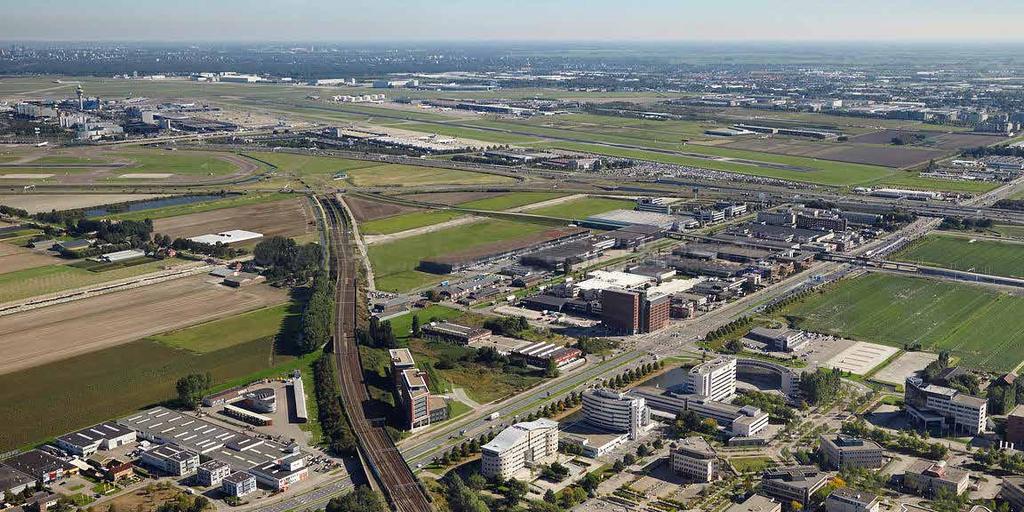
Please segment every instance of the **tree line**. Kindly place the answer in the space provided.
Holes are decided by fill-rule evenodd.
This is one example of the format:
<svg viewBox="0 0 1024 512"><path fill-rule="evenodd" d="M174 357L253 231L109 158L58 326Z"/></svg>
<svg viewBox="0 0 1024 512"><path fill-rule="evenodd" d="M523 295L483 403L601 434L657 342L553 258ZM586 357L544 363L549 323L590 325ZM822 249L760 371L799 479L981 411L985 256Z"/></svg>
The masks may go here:
<svg viewBox="0 0 1024 512"><path fill-rule="evenodd" d="M329 275L324 271L320 271L314 274L311 294L303 310L300 321L301 325L300 332L295 342L295 346L298 352L302 354L310 353L330 342L332 334L332 320L335 306L334 301L334 284Z"/></svg>
<svg viewBox="0 0 1024 512"><path fill-rule="evenodd" d="M357 454L357 441L343 409L339 387L335 378L336 369L330 353L325 353L313 363L313 371L318 412L324 438L330 451L335 455L350 456Z"/></svg>

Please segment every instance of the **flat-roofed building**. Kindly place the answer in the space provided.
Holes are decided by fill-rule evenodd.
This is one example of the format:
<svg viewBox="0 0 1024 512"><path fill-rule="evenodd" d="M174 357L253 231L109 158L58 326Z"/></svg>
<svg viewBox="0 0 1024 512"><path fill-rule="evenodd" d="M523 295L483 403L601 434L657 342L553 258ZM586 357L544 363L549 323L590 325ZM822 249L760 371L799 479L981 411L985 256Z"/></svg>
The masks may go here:
<svg viewBox="0 0 1024 512"><path fill-rule="evenodd" d="M0 500L23 493L26 489L35 484L35 479L30 476L5 465L0 464Z"/></svg>
<svg viewBox="0 0 1024 512"><path fill-rule="evenodd" d="M438 407L436 399L432 401L428 385L428 374L423 370L418 369L408 348L390 349L391 363L391 371L400 400L400 406L411 430L429 425L433 421L439 421L434 418L447 419L447 405L442 403L443 407Z"/></svg>
<svg viewBox="0 0 1024 512"><path fill-rule="evenodd" d="M956 468L948 467L944 461L934 462L921 460L915 462L908 467L904 476L904 486L919 494L927 497L936 496L939 492L946 491L959 495L966 491L969 485L969 472Z"/></svg>
<svg viewBox="0 0 1024 512"><path fill-rule="evenodd" d="M544 418L533 421L517 423L505 429L489 442L482 447L482 459L481 474L492 478L498 476L507 479L521 469L543 463L554 458L558 448L558 422Z"/></svg>
<svg viewBox="0 0 1024 512"><path fill-rule="evenodd" d="M671 466L673 471L693 481L702 482L710 482L716 477L717 463L717 457L715 452L707 441L703 437L695 436L679 440L676 447L671 450Z"/></svg>
<svg viewBox="0 0 1024 512"><path fill-rule="evenodd" d="M59 480L78 472L78 468L59 458L40 450L30 450L4 460L3 464L33 478L37 483L46 484Z"/></svg>
<svg viewBox="0 0 1024 512"><path fill-rule="evenodd" d="M1006 441L1013 443L1020 448L1024 448L1024 404L1020 404L1015 407L1007 416L1005 432L1005 437Z"/></svg>
<svg viewBox="0 0 1024 512"><path fill-rule="evenodd" d="M199 454L175 444L163 444L142 452L140 459L142 463L172 476L184 476L197 472L200 464L200 458Z"/></svg>
<svg viewBox="0 0 1024 512"><path fill-rule="evenodd" d="M236 497L243 497L256 491L257 487L257 479L251 474L243 472L235 472L223 478L221 484L221 489L226 495Z"/></svg>
<svg viewBox="0 0 1024 512"><path fill-rule="evenodd" d="M714 401L727 401L735 395L736 389L736 369L737 361L735 357L722 356L698 365L690 369L686 376L685 387L686 392L702 396Z"/></svg>
<svg viewBox="0 0 1024 512"><path fill-rule="evenodd" d="M729 431L730 435L746 438L756 436L768 426L769 420L769 415L755 406L741 406L709 400L698 395L673 393L654 388L635 388L628 393L631 395L645 398L648 407L666 418L671 418L680 412L692 411L704 418L711 418Z"/></svg>
<svg viewBox="0 0 1024 512"><path fill-rule="evenodd" d="M905 384L905 403L907 413L918 427L938 435L950 433L957 435L977 435L985 432L987 419L987 403L985 399L965 394L951 388L925 383L920 377L907 377Z"/></svg>
<svg viewBox="0 0 1024 512"><path fill-rule="evenodd" d="M883 465L884 457L884 452L881 446L872 441L854 437L842 435L831 437L822 435L820 444L825 464L832 469L863 468L878 468Z"/></svg>
<svg viewBox="0 0 1024 512"><path fill-rule="evenodd" d="M212 459L200 464L196 476L197 480L200 485L208 487L219 485L223 479L232 473L232 469L230 465L221 461Z"/></svg>
<svg viewBox="0 0 1024 512"><path fill-rule="evenodd" d="M457 343L461 345L467 345L472 342L484 340L492 334L491 330L466 326L446 322L432 322L422 327L421 330L424 338Z"/></svg>
<svg viewBox="0 0 1024 512"><path fill-rule="evenodd" d="M600 428L613 432L628 433L630 439L637 439L641 433L650 423L650 412L646 405L645 399L606 389L593 389L582 392L582 407L584 420Z"/></svg>
<svg viewBox="0 0 1024 512"><path fill-rule="evenodd" d="M790 352L804 345L808 340L806 334L802 331L785 328L781 329L777 329L762 327L755 327L744 337L765 344L771 351Z"/></svg>
<svg viewBox="0 0 1024 512"><path fill-rule="evenodd" d="M782 508L781 503L761 494L753 494L742 503L732 504L724 512L781 512Z"/></svg>
<svg viewBox="0 0 1024 512"><path fill-rule="evenodd" d="M108 450L137 441L135 431L113 422L104 422L72 433L63 435L56 438L56 445L69 453L83 457L87 457L95 453L99 450Z"/></svg>
<svg viewBox="0 0 1024 512"><path fill-rule="evenodd" d="M1003 478L999 495L1003 499L1009 503L1010 507L1013 512L1024 512L1024 476L1008 476Z"/></svg>
<svg viewBox="0 0 1024 512"><path fill-rule="evenodd" d="M837 489L830 494L825 502L826 512L878 512L881 502L880 498L876 494L860 490L847 487Z"/></svg>
<svg viewBox="0 0 1024 512"><path fill-rule="evenodd" d="M292 485L308 478L309 474L309 469L306 464L306 455L301 452L248 469L248 473L255 477L256 481L275 491L282 491L287 489Z"/></svg>
<svg viewBox="0 0 1024 512"><path fill-rule="evenodd" d="M796 502L806 506L810 501L812 495L827 484L829 480L829 474L820 471L816 466L791 466L765 471L761 488L764 493L777 498L784 502Z"/></svg>

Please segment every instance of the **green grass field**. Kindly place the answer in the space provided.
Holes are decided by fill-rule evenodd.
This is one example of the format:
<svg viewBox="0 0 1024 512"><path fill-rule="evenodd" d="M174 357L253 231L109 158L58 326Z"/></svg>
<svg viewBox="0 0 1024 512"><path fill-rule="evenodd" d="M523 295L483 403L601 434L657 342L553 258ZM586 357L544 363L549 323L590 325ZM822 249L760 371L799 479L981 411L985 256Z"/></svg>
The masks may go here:
<svg viewBox="0 0 1024 512"><path fill-rule="evenodd" d="M554 199L565 196L565 193L549 192L516 192L493 197L466 202L458 205L460 207L465 208L495 211L507 210Z"/></svg>
<svg viewBox="0 0 1024 512"><path fill-rule="evenodd" d="M448 221L463 216L462 212L447 210L428 210L397 215L369 221L360 225L360 231L364 234L389 234Z"/></svg>
<svg viewBox="0 0 1024 512"><path fill-rule="evenodd" d="M325 183L331 181L334 174L341 172L348 172L356 169L380 165L376 162L329 157L318 157L291 153L253 152L244 154L261 162L268 163L278 168L279 172L296 175L303 178Z"/></svg>
<svg viewBox="0 0 1024 512"><path fill-rule="evenodd" d="M391 319L392 330L398 340L405 340L409 338L412 328L412 320L413 316L418 316L420 320L421 325L425 325L434 319L441 320L448 320L459 317L464 314L462 311L436 304L432 304L420 310L414 310L408 314Z"/></svg>
<svg viewBox="0 0 1024 512"><path fill-rule="evenodd" d="M881 186L950 192L956 192L976 194L987 192L998 187L999 183L979 181L959 181L935 179L920 176L916 173L906 172L899 172L893 176L879 181L873 186Z"/></svg>
<svg viewBox="0 0 1024 512"><path fill-rule="evenodd" d="M170 173L178 175L197 176L205 176L210 175L217 176L229 174L237 170L237 166L230 162L218 157L218 153L214 152L153 150L147 149L137 149L116 152L110 155L133 161L133 165L117 170L118 174L152 173Z"/></svg>
<svg viewBox="0 0 1024 512"><path fill-rule="evenodd" d="M894 260L965 271L1020 278L1024 276L1024 244L1013 242L1005 242L982 239L972 239L968 237L937 234L929 235L915 241L911 245L892 256Z"/></svg>
<svg viewBox="0 0 1024 512"><path fill-rule="evenodd" d="M88 286L158 271L165 266L183 264L183 260L162 260L101 272L94 272L64 264L49 265L0 274L0 303L8 302L46 294Z"/></svg>
<svg viewBox="0 0 1024 512"><path fill-rule="evenodd" d="M1024 240L1024 226L1010 225L996 225L990 228L991 231L1003 237L1020 239Z"/></svg>
<svg viewBox="0 0 1024 512"><path fill-rule="evenodd" d="M280 193L252 193L248 194L227 196L223 199L218 199L131 212L127 212L104 216L103 218L115 220L134 220L139 221L148 218L153 220L184 215L237 207L266 202L270 202L300 197L296 194Z"/></svg>
<svg viewBox="0 0 1024 512"><path fill-rule="evenodd" d="M454 184L470 185L475 184L487 184L510 183L516 180L504 176L441 168L393 164L387 164L371 167L358 168L348 172L348 181L355 186L365 187L370 186L381 186L388 187Z"/></svg>
<svg viewBox="0 0 1024 512"><path fill-rule="evenodd" d="M1019 341L1024 335L1024 298L990 291L982 287L928 279L882 274L868 275L843 281L792 305L783 313L794 320L799 328L899 347L919 343L927 350L936 352L946 350L961 358L962 364L992 371L1010 371L1024 359L1024 345Z"/></svg>
<svg viewBox="0 0 1024 512"><path fill-rule="evenodd" d="M499 144L519 144L536 142L541 139L532 137L484 130L430 123L403 122L391 125L396 128L451 137L464 138Z"/></svg>
<svg viewBox="0 0 1024 512"><path fill-rule="evenodd" d="M231 347L259 338L278 335L286 320L293 322L297 321L299 313L293 304L288 303L256 310L230 317L201 324L187 328L150 337L149 340L159 342L174 348L182 349L201 354L208 353Z"/></svg>
<svg viewBox="0 0 1024 512"><path fill-rule="evenodd" d="M389 291L404 291L444 280L445 276L415 271L421 259L454 253L480 245L506 240L510 240L534 234L547 229L545 226L500 220L489 220L407 238L384 244L368 246L368 254L373 268L377 289Z"/></svg>
<svg viewBox="0 0 1024 512"><path fill-rule="evenodd" d="M597 197L586 197L536 209L532 209L525 213L569 219L583 219L590 216L618 209L631 209L635 206L633 201Z"/></svg>

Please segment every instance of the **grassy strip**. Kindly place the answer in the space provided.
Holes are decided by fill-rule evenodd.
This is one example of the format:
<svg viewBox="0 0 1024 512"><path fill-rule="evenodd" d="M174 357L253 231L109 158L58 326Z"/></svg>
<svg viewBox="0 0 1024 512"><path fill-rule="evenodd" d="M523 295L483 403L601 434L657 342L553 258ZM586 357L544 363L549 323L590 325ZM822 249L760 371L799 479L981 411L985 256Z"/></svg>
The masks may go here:
<svg viewBox="0 0 1024 512"><path fill-rule="evenodd" d="M249 194L229 196L223 199L185 204L145 210L108 215L102 218L114 220L131 220L140 221L146 219L158 219L230 208L299 197L295 194L281 193L253 193Z"/></svg>

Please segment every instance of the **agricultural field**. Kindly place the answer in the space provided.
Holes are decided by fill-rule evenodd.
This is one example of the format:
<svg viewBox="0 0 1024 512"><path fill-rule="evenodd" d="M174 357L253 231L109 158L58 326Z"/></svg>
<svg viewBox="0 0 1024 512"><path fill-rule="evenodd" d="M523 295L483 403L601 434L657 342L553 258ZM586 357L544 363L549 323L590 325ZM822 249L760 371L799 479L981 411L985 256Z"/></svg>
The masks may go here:
<svg viewBox="0 0 1024 512"><path fill-rule="evenodd" d="M478 199L458 204L459 207L464 208L476 209L494 211L502 211L551 200L565 196L565 193L551 192L516 192L488 198Z"/></svg>
<svg viewBox="0 0 1024 512"><path fill-rule="evenodd" d="M527 213L538 215L569 219L582 219L594 215L618 209L632 209L636 203L628 200L597 197L585 197L554 205L531 209Z"/></svg>
<svg viewBox="0 0 1024 512"><path fill-rule="evenodd" d="M378 289L389 291L406 291L445 279L446 277L415 270L421 259L459 252L486 244L520 238L539 233L549 228L539 225L501 220L489 220L484 222L451 228L436 232L406 238L383 244L368 246L368 255L372 265Z"/></svg>
<svg viewBox="0 0 1024 512"><path fill-rule="evenodd" d="M0 351L6 355L0 363L0 373L10 372L130 342L144 337L265 307L285 303L288 299L286 291L263 285L235 289L220 285L207 276L193 276L78 300L0 317Z"/></svg>
<svg viewBox="0 0 1024 512"><path fill-rule="evenodd" d="M988 229L1001 237L1020 239L1024 241L1024 226L1008 225L995 225Z"/></svg>
<svg viewBox="0 0 1024 512"><path fill-rule="evenodd" d="M94 272L65 264L54 264L0 274L0 303L4 303L52 293L84 287L160 271L167 267L183 265L185 260L168 259L105 272Z"/></svg>
<svg viewBox="0 0 1024 512"><path fill-rule="evenodd" d="M464 185L513 183L515 179L504 176L442 168L394 164L386 164L370 167L365 167L349 171L347 181L355 186L364 187L390 187L459 184Z"/></svg>
<svg viewBox="0 0 1024 512"><path fill-rule="evenodd" d="M41 253L22 247L8 243L4 243L0 242L0 274L12 272L55 264L61 261L53 256Z"/></svg>
<svg viewBox="0 0 1024 512"><path fill-rule="evenodd" d="M983 239L973 239L965 236L932 234L915 241L906 248L893 255L891 259L930 266L1002 276L1024 278L1024 244L1017 242L1006 242Z"/></svg>
<svg viewBox="0 0 1024 512"><path fill-rule="evenodd" d="M148 340L159 342L172 347L202 354L213 352L244 343L259 338L276 336L285 328L297 321L300 313L296 304L287 303L256 310L230 317L212 321L186 328L149 337Z"/></svg>
<svg viewBox="0 0 1024 512"><path fill-rule="evenodd" d="M898 347L920 343L926 351L949 351L967 366L998 372L1013 371L1024 359L1024 345L1018 342L1024 334L1024 298L991 291L981 287L938 280L874 273L861 277L845 280L788 307L783 313L801 329Z"/></svg>
<svg viewBox="0 0 1024 512"><path fill-rule="evenodd" d="M178 378L191 373L211 373L215 382L221 387L285 373L296 368L307 368L316 353L299 358L276 353L274 337L265 337L210 352L199 354L174 348L155 341L141 340L10 373L0 374L0 415L20 420L4 422L0 427L0 450L9 450L109 419L129 414L136 410L175 398L175 383Z"/></svg>
<svg viewBox="0 0 1024 512"><path fill-rule="evenodd" d="M302 196L286 196L289 198L270 202L262 202L229 208L155 219L153 232L178 237L188 237L237 229L241 229L261 233L265 236L300 236L315 231L314 217L307 199Z"/></svg>
<svg viewBox="0 0 1024 512"><path fill-rule="evenodd" d="M321 157L282 152L253 152L243 154L251 158L271 165L277 168L279 173L289 174L323 184L330 183L337 172L346 173L355 169L380 165L378 162L329 157Z"/></svg>
<svg viewBox="0 0 1024 512"><path fill-rule="evenodd" d="M240 169L236 164L237 156L229 153L217 152L187 151L173 151L150 149L137 149L108 153L112 156L132 163L118 171L124 174L147 173L168 173L176 175L195 176L220 176L232 173Z"/></svg>
<svg viewBox="0 0 1024 512"><path fill-rule="evenodd" d="M498 197L506 194L499 192L473 191L462 191L458 192L441 192L419 193L399 196L400 197L415 201L453 206L473 201Z"/></svg>
<svg viewBox="0 0 1024 512"><path fill-rule="evenodd" d="M52 210L64 210L86 208L103 205L160 198L166 196L158 194L11 194L9 195L0 195L0 205L23 209L30 213L48 212Z"/></svg>
<svg viewBox="0 0 1024 512"><path fill-rule="evenodd" d="M769 139L753 138L741 138L718 146L727 148L824 159L845 162L901 168L924 164L933 159L940 159L949 155L949 151L917 147L874 144L858 144L847 142L813 141L794 138L773 138Z"/></svg>
<svg viewBox="0 0 1024 512"><path fill-rule="evenodd" d="M388 202L377 201L357 196L347 196L343 198L357 223L361 223L365 222L417 211L421 211L417 208L400 205Z"/></svg>
<svg viewBox="0 0 1024 512"><path fill-rule="evenodd" d="M383 234L390 234L445 222L463 216L462 212L451 210L430 210L428 211L418 211L374 220L361 224L360 229L361 233L368 235Z"/></svg>
<svg viewBox="0 0 1024 512"><path fill-rule="evenodd" d="M287 193L249 193L237 195L228 195L221 199L194 202L144 210L105 215L102 217L113 220L133 220L140 221L148 218L154 220L170 217L174 217L257 204L273 202L296 197Z"/></svg>

